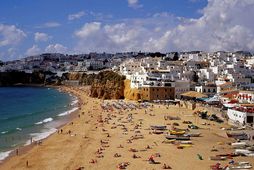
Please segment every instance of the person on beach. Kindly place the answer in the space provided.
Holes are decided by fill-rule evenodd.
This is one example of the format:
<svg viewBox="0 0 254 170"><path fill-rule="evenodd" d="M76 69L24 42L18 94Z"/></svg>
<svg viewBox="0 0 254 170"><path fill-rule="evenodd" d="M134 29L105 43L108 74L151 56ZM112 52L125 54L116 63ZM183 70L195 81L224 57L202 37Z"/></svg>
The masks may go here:
<svg viewBox="0 0 254 170"><path fill-rule="evenodd" d="M161 168L166 169L172 169L172 168L164 163L163 167Z"/></svg>
<svg viewBox="0 0 254 170"><path fill-rule="evenodd" d="M120 144L118 148L122 148L124 147Z"/></svg>
<svg viewBox="0 0 254 170"><path fill-rule="evenodd" d="M135 158L140 158L140 156L138 156L135 154L133 154L132 158L137 159Z"/></svg>
<svg viewBox="0 0 254 170"><path fill-rule="evenodd" d="M94 163L92 164L97 163L97 160L93 159L88 163Z"/></svg>
<svg viewBox="0 0 254 170"><path fill-rule="evenodd" d="M114 157L121 157L121 155L117 153L116 154L115 152Z"/></svg>
<svg viewBox="0 0 254 170"><path fill-rule="evenodd" d="M28 167L29 166L28 159L26 162L26 167Z"/></svg>
<svg viewBox="0 0 254 170"><path fill-rule="evenodd" d="M152 156L154 155L150 156L148 160L150 164L155 164L154 156Z"/></svg>
<svg viewBox="0 0 254 170"><path fill-rule="evenodd" d="M148 144L146 148L147 149L151 149L151 148Z"/></svg>
<svg viewBox="0 0 254 170"><path fill-rule="evenodd" d="M16 156L20 155L19 154L19 150L17 148L16 150Z"/></svg>

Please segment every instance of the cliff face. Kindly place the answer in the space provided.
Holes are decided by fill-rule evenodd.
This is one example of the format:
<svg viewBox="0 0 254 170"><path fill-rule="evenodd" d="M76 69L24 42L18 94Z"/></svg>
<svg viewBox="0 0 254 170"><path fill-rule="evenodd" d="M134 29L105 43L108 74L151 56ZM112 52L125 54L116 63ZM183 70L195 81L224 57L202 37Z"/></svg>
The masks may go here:
<svg viewBox="0 0 254 170"><path fill-rule="evenodd" d="M121 76L114 72L110 71L104 71L106 72L101 72L97 75L95 76L92 84L91 85L91 91L90 95L91 97L95 97L103 99L124 99L124 81L125 77L123 76ZM85 82L89 82L91 80L87 79L89 80L85 80Z"/></svg>
<svg viewBox="0 0 254 170"><path fill-rule="evenodd" d="M140 98L141 99L140 93L138 89L136 88L131 88L130 86L130 82L131 84L130 80L125 80L124 83L125 84L124 95L125 99L132 100L136 100L137 102Z"/></svg>
<svg viewBox="0 0 254 170"><path fill-rule="evenodd" d="M71 80L79 80L82 86L83 85L89 85L90 87L90 96L92 97L104 99L124 99L124 83L125 77L118 74L112 71L103 71L105 72L100 72L99 74L95 74L75 73L69 73L64 75L64 79Z"/></svg>
<svg viewBox="0 0 254 170"><path fill-rule="evenodd" d="M12 71L14 72L0 72L0 86L10 86L18 84L44 84L45 76L45 74L40 72L35 72L30 74L28 73L22 72L18 72Z"/></svg>

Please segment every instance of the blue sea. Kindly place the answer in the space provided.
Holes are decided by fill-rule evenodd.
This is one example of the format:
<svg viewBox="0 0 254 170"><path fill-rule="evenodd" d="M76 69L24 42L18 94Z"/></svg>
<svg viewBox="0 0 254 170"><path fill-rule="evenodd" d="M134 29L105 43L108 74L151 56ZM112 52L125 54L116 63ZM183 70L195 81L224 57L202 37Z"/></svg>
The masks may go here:
<svg viewBox="0 0 254 170"><path fill-rule="evenodd" d="M9 155L10 151L14 150L21 146L29 144L31 140L36 141L40 140L48 136L56 131L56 128L64 123L66 123L70 115L70 113L78 109L76 105L77 101L76 97L70 95L70 94L61 92L56 89L52 88L34 87L0 87L0 161Z"/></svg>

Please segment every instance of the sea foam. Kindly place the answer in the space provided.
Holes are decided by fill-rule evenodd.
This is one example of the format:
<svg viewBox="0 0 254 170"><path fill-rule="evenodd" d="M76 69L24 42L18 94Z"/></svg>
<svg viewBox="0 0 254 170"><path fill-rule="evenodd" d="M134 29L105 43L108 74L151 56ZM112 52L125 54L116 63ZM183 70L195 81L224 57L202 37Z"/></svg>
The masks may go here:
<svg viewBox="0 0 254 170"><path fill-rule="evenodd" d="M77 104L78 102L78 100L76 100L72 101L73 102L69 105L73 106Z"/></svg>
<svg viewBox="0 0 254 170"><path fill-rule="evenodd" d="M47 118L42 121L35 123L37 125L49 122L53 121L53 118L49 117L51 118Z"/></svg>
<svg viewBox="0 0 254 170"><path fill-rule="evenodd" d="M76 107L68 111L58 114L58 116L63 116L68 115L77 110L78 110L78 107Z"/></svg>
<svg viewBox="0 0 254 170"><path fill-rule="evenodd" d="M30 135L33 141L38 141L46 138L57 131L57 129L53 128L52 128L47 131L42 132L38 133L31 133ZM28 140L25 145L29 145L31 142L31 140Z"/></svg>
<svg viewBox="0 0 254 170"><path fill-rule="evenodd" d="M9 132L7 131L2 131L1 134L5 134Z"/></svg>
<svg viewBox="0 0 254 170"><path fill-rule="evenodd" d="M5 158L9 156L9 154L13 151L11 150L12 151L0 152L0 162L5 159Z"/></svg>

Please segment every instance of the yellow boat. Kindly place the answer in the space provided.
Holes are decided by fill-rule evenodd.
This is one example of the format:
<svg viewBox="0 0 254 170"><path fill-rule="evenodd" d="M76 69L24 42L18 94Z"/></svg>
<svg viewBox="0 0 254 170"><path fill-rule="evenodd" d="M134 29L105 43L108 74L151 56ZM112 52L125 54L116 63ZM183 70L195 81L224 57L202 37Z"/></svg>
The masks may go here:
<svg viewBox="0 0 254 170"><path fill-rule="evenodd" d="M192 145L190 144L181 144L177 146L178 149L182 149L192 147Z"/></svg>
<svg viewBox="0 0 254 170"><path fill-rule="evenodd" d="M185 131L178 131L170 130L170 135L181 135L185 134Z"/></svg>
<svg viewBox="0 0 254 170"><path fill-rule="evenodd" d="M192 147L192 144L181 144L178 146L185 147Z"/></svg>

